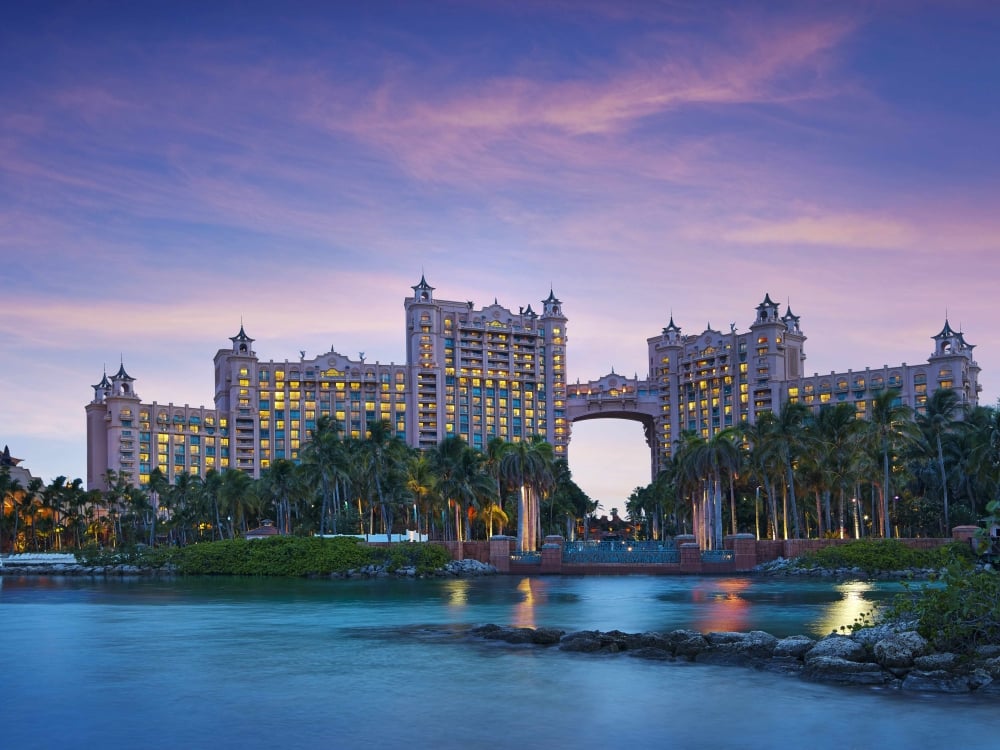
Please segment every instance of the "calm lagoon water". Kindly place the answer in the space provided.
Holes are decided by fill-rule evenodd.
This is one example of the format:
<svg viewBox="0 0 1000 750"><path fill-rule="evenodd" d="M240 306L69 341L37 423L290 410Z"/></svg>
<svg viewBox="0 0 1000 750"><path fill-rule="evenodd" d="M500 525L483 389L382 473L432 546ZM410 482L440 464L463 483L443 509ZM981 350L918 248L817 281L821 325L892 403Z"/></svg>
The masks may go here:
<svg viewBox="0 0 1000 750"><path fill-rule="evenodd" d="M470 641L462 636L468 626L487 623L636 632L687 627L703 631L762 629L780 636L802 633L819 636L845 624L897 590L890 584L677 577L495 578L415 581L102 580L8 576L0 580L0 626L6 670L0 693L0 747L22 750L57 748L518 748L550 747L789 748L996 748L1000 729L1000 704L970 697L901 695L893 691L834 687L745 669L603 657Z"/></svg>

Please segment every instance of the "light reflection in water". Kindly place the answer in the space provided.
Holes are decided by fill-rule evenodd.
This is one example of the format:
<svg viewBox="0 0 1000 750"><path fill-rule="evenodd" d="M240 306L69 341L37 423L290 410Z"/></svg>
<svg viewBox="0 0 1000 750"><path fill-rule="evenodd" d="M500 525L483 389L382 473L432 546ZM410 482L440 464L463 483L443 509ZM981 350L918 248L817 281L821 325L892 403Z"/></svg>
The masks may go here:
<svg viewBox="0 0 1000 750"><path fill-rule="evenodd" d="M470 585L469 579L457 579L447 582L445 589L447 596L447 603L450 608L463 609L469 605L468 596Z"/></svg>
<svg viewBox="0 0 1000 750"><path fill-rule="evenodd" d="M705 632L725 632L746 630L751 603L740 595L750 586L751 580L743 578L704 581L691 590L692 601L700 605L697 609L695 629Z"/></svg>
<svg viewBox="0 0 1000 750"><path fill-rule="evenodd" d="M536 614L535 607L543 605L548 601L547 590L547 584L545 579L526 577L519 582L517 589L522 598L515 606L513 614L513 625L517 627L536 627Z"/></svg>
<svg viewBox="0 0 1000 750"><path fill-rule="evenodd" d="M838 631L842 627L849 627L853 622L874 609L875 604L865 595L873 590L874 586L871 582L863 581L853 581L837 585L836 588L842 595L841 599L832 603L824 610L823 615L817 623L823 633Z"/></svg>

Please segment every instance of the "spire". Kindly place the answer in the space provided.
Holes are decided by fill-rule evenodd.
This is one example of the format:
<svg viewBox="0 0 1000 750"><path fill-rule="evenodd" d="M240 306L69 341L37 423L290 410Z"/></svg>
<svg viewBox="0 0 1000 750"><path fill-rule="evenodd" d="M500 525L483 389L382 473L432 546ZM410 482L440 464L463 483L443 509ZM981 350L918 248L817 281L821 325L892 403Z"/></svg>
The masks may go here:
<svg viewBox="0 0 1000 750"><path fill-rule="evenodd" d="M434 288L429 285L426 281L424 274L422 273L419 283L411 288L414 290L414 299L422 301L429 301L432 299L432 295Z"/></svg>
<svg viewBox="0 0 1000 750"><path fill-rule="evenodd" d="M680 333L681 329L676 325L673 318L671 314L669 322L667 326L663 330L663 334L670 333Z"/></svg>
<svg viewBox="0 0 1000 750"><path fill-rule="evenodd" d="M113 380L122 380L133 381L134 379L125 371L124 366L122 362L118 371L113 377Z"/></svg>
<svg viewBox="0 0 1000 750"><path fill-rule="evenodd" d="M940 333L939 333L932 338L938 339L954 337L956 333L950 326L948 319L946 317L944 325Z"/></svg>
<svg viewBox="0 0 1000 750"><path fill-rule="evenodd" d="M100 389L111 388L111 383L108 379L107 375L106 366L103 372L101 381L97 384L92 386L95 390Z"/></svg>
<svg viewBox="0 0 1000 750"><path fill-rule="evenodd" d="M779 321L778 312L778 306L770 297L767 292L763 301L756 307L757 313L756 324L767 323L776 323Z"/></svg>
<svg viewBox="0 0 1000 750"><path fill-rule="evenodd" d="M229 338L233 343L233 353L244 355L254 355L251 347L254 340L246 334L241 317L241 322L240 329L237 335Z"/></svg>
<svg viewBox="0 0 1000 750"><path fill-rule="evenodd" d="M234 342L252 342L253 340L245 333L244 326L241 319L241 324L240 329L237 335L233 337L230 337L230 340Z"/></svg>

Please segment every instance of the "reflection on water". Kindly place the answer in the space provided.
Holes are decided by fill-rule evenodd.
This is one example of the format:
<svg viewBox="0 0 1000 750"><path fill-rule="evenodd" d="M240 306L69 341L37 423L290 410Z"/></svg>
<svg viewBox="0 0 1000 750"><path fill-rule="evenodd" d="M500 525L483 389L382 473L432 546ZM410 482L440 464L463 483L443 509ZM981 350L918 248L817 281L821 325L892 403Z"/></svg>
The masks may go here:
<svg viewBox="0 0 1000 750"><path fill-rule="evenodd" d="M691 591L692 601L700 605L696 609L697 613L693 629L703 632L749 631L749 617L752 604L742 595L750 588L751 580L747 578L734 578L713 580L696 585Z"/></svg>
<svg viewBox="0 0 1000 750"><path fill-rule="evenodd" d="M148 750L211 746L216 750L282 747L392 748L448 750L488 744L492 750L568 745L577 750L614 747L738 748L753 750L809 744L811 750L961 747L966 750L995 747L996 703L946 696L923 699L896 693L843 689L750 670L619 659L425 636L460 631L471 622L636 632L688 628L711 630L765 630L780 636L832 628L886 594L885 585L718 578L621 577L492 578L413 581L281 581L250 579L139 581L7 578L0 589L0 623L15 672L0 701L4 747L39 750L55 747L143 747Z"/></svg>
<svg viewBox="0 0 1000 750"><path fill-rule="evenodd" d="M538 627L536 617L536 607L541 607L547 603L547 586L546 579L534 577L524 577L517 585L517 592L523 596L514 608L511 624L517 627Z"/></svg>
<svg viewBox="0 0 1000 750"><path fill-rule="evenodd" d="M826 607L821 618L818 622L819 629L824 633L839 631L843 628L849 628L857 620L861 620L864 615L871 615L877 604L869 597L875 586L869 581L852 581L836 585L836 590L841 593L841 598Z"/></svg>
<svg viewBox="0 0 1000 750"><path fill-rule="evenodd" d="M447 582L445 586L446 600L449 607L460 609L466 607L468 603L469 582L468 579L455 579Z"/></svg>

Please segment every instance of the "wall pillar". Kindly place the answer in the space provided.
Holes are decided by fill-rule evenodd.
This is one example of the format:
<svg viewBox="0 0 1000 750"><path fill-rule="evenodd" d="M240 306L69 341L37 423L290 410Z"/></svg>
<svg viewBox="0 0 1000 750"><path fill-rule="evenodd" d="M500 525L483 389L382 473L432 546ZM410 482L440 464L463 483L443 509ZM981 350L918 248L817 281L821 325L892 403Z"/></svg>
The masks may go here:
<svg viewBox="0 0 1000 750"><path fill-rule="evenodd" d="M756 542L755 534L742 533L740 534L725 536L724 543L725 548L734 551L734 570L740 572L752 570L757 565Z"/></svg>
<svg viewBox="0 0 1000 750"><path fill-rule="evenodd" d="M680 568L683 573L702 573L701 551L697 542L685 542L678 545L680 554Z"/></svg>
<svg viewBox="0 0 1000 750"><path fill-rule="evenodd" d="M502 535L495 535L490 539L489 546L489 562L496 569L498 573L510 573L510 558L513 546L517 542L514 537Z"/></svg>
<svg viewBox="0 0 1000 750"><path fill-rule="evenodd" d="M562 565L564 538L558 535L549 535L544 538L541 553L541 561L540 572L547 574L558 574L562 572Z"/></svg>

